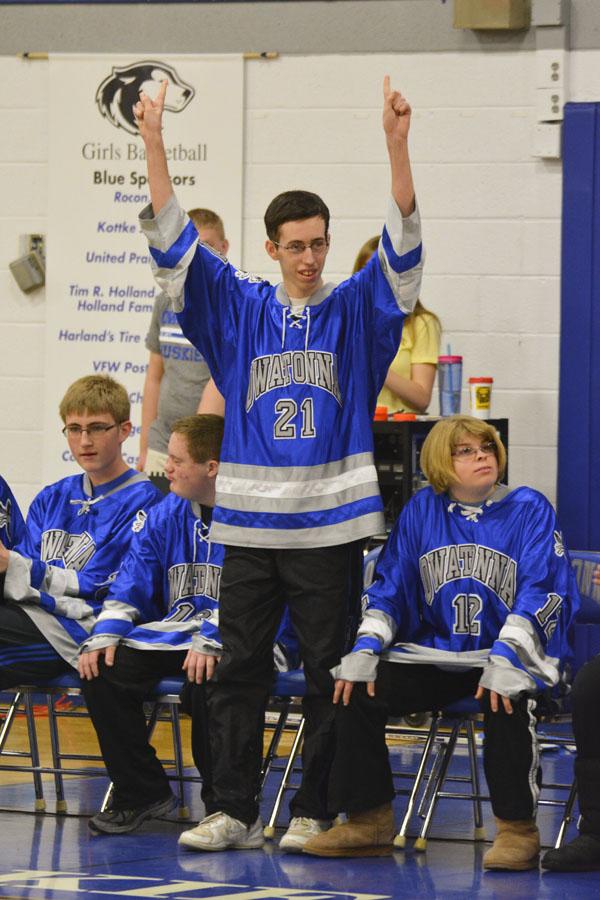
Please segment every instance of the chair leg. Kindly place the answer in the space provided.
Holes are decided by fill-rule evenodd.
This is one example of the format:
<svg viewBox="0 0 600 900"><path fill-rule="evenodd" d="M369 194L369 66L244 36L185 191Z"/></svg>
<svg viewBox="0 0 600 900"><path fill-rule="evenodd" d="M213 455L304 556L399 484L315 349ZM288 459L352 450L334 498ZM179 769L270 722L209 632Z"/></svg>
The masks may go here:
<svg viewBox="0 0 600 900"><path fill-rule="evenodd" d="M566 801L563 815L554 847L555 849L559 849L562 845L568 825L572 822L574 818L572 814L577 794L577 784L574 778L568 797Z"/></svg>
<svg viewBox="0 0 600 900"><path fill-rule="evenodd" d="M104 795L100 808L100 812L105 812L109 807L112 799L113 793L113 784L111 781Z"/></svg>
<svg viewBox="0 0 600 900"><path fill-rule="evenodd" d="M23 700L23 693L19 691L14 694L14 695L7 710L0 732L0 753L2 752L9 735L14 719L18 711L19 706Z"/></svg>
<svg viewBox="0 0 600 900"><path fill-rule="evenodd" d="M285 791L288 789L296 760L302 744L305 724L305 719L302 717L291 749L288 761L283 774L282 780L277 793L271 814L267 824L264 828L264 836L267 838L273 838L275 833L275 827Z"/></svg>
<svg viewBox="0 0 600 900"><path fill-rule="evenodd" d="M439 774L432 788L432 798L427 811L419 837L415 840L414 849L417 851L425 851L427 844L427 838L434 810L437 804L438 794L443 785L454 750L462 722L458 719L454 724L443 754Z"/></svg>
<svg viewBox="0 0 600 900"><path fill-rule="evenodd" d="M24 702L28 734L32 767L35 796L35 812L43 812L46 808L46 803L43 794L43 785L40 770L40 760L39 751L32 698L32 694L27 690L24 694Z"/></svg>
<svg viewBox="0 0 600 900"><path fill-rule="evenodd" d="M439 776L446 748L446 740L438 738L434 757L426 782L425 787L417 808L417 817L424 819L436 788L439 782Z"/></svg>
<svg viewBox="0 0 600 900"><path fill-rule="evenodd" d="M291 700L287 699L285 704L279 715L267 750L263 760L259 778L260 791L261 793L269 773L274 759L287 721Z"/></svg>
<svg viewBox="0 0 600 900"><path fill-rule="evenodd" d="M46 698L48 713L48 721L53 764L56 799L56 810L57 814L64 814L67 810L67 806L64 794L64 785L62 773L58 727L55 709L55 696L49 693Z"/></svg>
<svg viewBox="0 0 600 900"><path fill-rule="evenodd" d="M178 705L170 702L169 706L175 765L175 769L177 777L178 813L178 818L183 819L189 819L190 815L189 809L185 802L184 779L184 766Z"/></svg>
<svg viewBox="0 0 600 900"><path fill-rule="evenodd" d="M418 793L420 789L424 778L432 747L435 740L439 718L437 714L432 720L422 753L420 762L408 800L406 811L400 828L394 840L394 846L400 848L404 848L406 844L406 835L412 816Z"/></svg>
<svg viewBox="0 0 600 900"><path fill-rule="evenodd" d="M474 832L474 841L485 841L486 837L485 829L483 825L483 818L481 804L481 796L479 776L477 761L477 749L475 725L473 719L468 719L465 724L466 730L473 800Z"/></svg>

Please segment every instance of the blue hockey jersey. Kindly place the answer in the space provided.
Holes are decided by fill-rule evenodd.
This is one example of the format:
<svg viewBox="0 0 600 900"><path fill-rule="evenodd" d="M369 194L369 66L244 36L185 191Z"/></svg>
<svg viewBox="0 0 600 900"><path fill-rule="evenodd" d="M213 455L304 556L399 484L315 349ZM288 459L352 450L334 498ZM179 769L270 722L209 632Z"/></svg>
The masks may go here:
<svg viewBox="0 0 600 900"><path fill-rule="evenodd" d="M235 268L199 240L194 227L173 196L155 219L149 206L139 218L148 238L156 280L172 300L184 333L204 356L227 406L212 532L215 541L233 545L286 548L329 546L357 540L384 529L382 505L373 459L372 418L377 396L400 342L403 317L412 310L418 296L421 273L420 223L417 211L404 220L392 201L379 250L363 270L338 286L326 284L308 299L301 316L293 315L285 289Z"/></svg>
<svg viewBox="0 0 600 900"><path fill-rule="evenodd" d="M511 697L523 690L533 693L558 682L565 662L571 657L572 625L580 602L575 580L553 508L543 495L525 486L512 490L501 487L479 507L460 504L427 488L418 492L402 510L378 562L374 581L365 594L366 607L354 648L335 675L357 681L363 654L380 655L393 662L434 664L443 668L483 666L482 686Z"/></svg>
<svg viewBox="0 0 600 900"><path fill-rule="evenodd" d="M8 550L25 539L25 523L19 507L9 486L5 480L0 475L0 540Z"/></svg>
<svg viewBox="0 0 600 900"><path fill-rule="evenodd" d="M110 588L91 636L83 645L82 650L94 650L121 642L126 645L140 649L177 650L192 648L199 652L213 653L221 647L218 629L218 602L224 547L208 538L210 517L205 514L208 524L203 519L201 505L170 493L161 504L150 510L144 529L134 536L130 547Z"/></svg>
<svg viewBox="0 0 600 900"><path fill-rule="evenodd" d="M87 475L81 474L67 477L42 489L32 503L27 518L27 532L24 539L11 551L4 589L6 597L18 602L55 649L68 662L76 668L79 645L90 632L101 606L110 580L116 572L133 534L143 527L149 508L161 501L163 496L144 474L129 469L119 477L94 489Z"/></svg>

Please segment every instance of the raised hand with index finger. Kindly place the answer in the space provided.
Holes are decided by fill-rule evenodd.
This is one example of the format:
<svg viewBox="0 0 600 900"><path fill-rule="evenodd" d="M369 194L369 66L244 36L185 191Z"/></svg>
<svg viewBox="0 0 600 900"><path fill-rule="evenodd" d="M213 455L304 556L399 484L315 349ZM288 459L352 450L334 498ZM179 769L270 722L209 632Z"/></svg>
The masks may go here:
<svg viewBox="0 0 600 900"><path fill-rule="evenodd" d="M398 91L391 89L389 75L384 76L383 89L384 100L383 109L383 125L387 138L393 141L398 140L407 140L410 128L411 110L410 105L404 96Z"/></svg>
<svg viewBox="0 0 600 900"><path fill-rule="evenodd" d="M144 140L151 137L153 134L160 135L162 128L162 118L168 82L165 80L161 82L159 90L155 99L150 98L146 93L141 92L139 101L133 107L134 116L140 133Z"/></svg>

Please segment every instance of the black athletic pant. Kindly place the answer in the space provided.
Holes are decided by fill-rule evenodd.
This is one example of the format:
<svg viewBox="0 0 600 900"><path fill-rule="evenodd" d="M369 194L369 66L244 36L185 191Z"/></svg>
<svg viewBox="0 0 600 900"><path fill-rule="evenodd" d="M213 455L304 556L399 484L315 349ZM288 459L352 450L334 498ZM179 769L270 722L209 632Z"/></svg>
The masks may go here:
<svg viewBox="0 0 600 900"><path fill-rule="evenodd" d="M72 666L64 660L50 644L31 619L16 602L5 600L0 603L0 690L20 684L35 684L68 672L73 672Z"/></svg>
<svg viewBox="0 0 600 900"><path fill-rule="evenodd" d="M262 756L265 707L273 681L273 642L286 602L299 640L308 689L302 705L306 719L302 785L290 804L292 815L326 819L333 817L327 806L327 787L334 735L333 681L328 670L339 662L351 637L348 621L355 622L361 590L362 541L328 548L285 550L226 547L220 592L219 622L224 651L213 678L207 687L215 807L250 825L258 818L257 797Z"/></svg>
<svg viewBox="0 0 600 900"><path fill-rule="evenodd" d="M114 787L113 809L137 808L167 798L171 792L168 779L154 749L148 741L144 702L156 684L164 677L182 676L182 664L186 655L186 651L140 650L121 645L117 649L113 666L107 666L100 660L100 676L90 681L82 680L82 686L88 709L97 734L103 758ZM202 797L209 813L211 775L204 703L204 691L195 691L194 712L192 723L192 750L195 763L203 779Z"/></svg>
<svg viewBox="0 0 600 900"><path fill-rule="evenodd" d="M359 812L375 808L393 800L395 794L385 738L385 727L389 716L397 717L414 712L439 710L449 703L475 694L482 669L473 669L459 673L444 671L434 666L394 663L383 660L379 662L375 698L369 698L364 684L355 684L349 706L345 707L340 703L336 717L336 752L331 772L330 789L331 804L335 811ZM530 819L535 815L539 778L538 754L533 711L536 702L524 696L512 702L514 712L509 716L502 707L495 713L491 712L487 700L484 704L484 767L494 814L500 818L510 820Z"/></svg>
<svg viewBox="0 0 600 900"><path fill-rule="evenodd" d="M579 804L582 820L579 831L600 836L600 656L596 656L579 671L574 681L572 695L573 717L573 726L578 754L575 763L575 773L577 780Z"/></svg>

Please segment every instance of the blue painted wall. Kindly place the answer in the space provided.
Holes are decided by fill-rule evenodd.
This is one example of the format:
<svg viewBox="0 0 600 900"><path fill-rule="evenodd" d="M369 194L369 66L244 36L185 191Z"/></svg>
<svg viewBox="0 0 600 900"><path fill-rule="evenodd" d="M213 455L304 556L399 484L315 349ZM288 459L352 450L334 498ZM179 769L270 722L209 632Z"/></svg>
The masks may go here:
<svg viewBox="0 0 600 900"><path fill-rule="evenodd" d="M563 145L564 172L563 189L561 325L558 472L557 499L559 515L568 546L579 549L600 549L600 103L572 103L565 106Z"/></svg>

